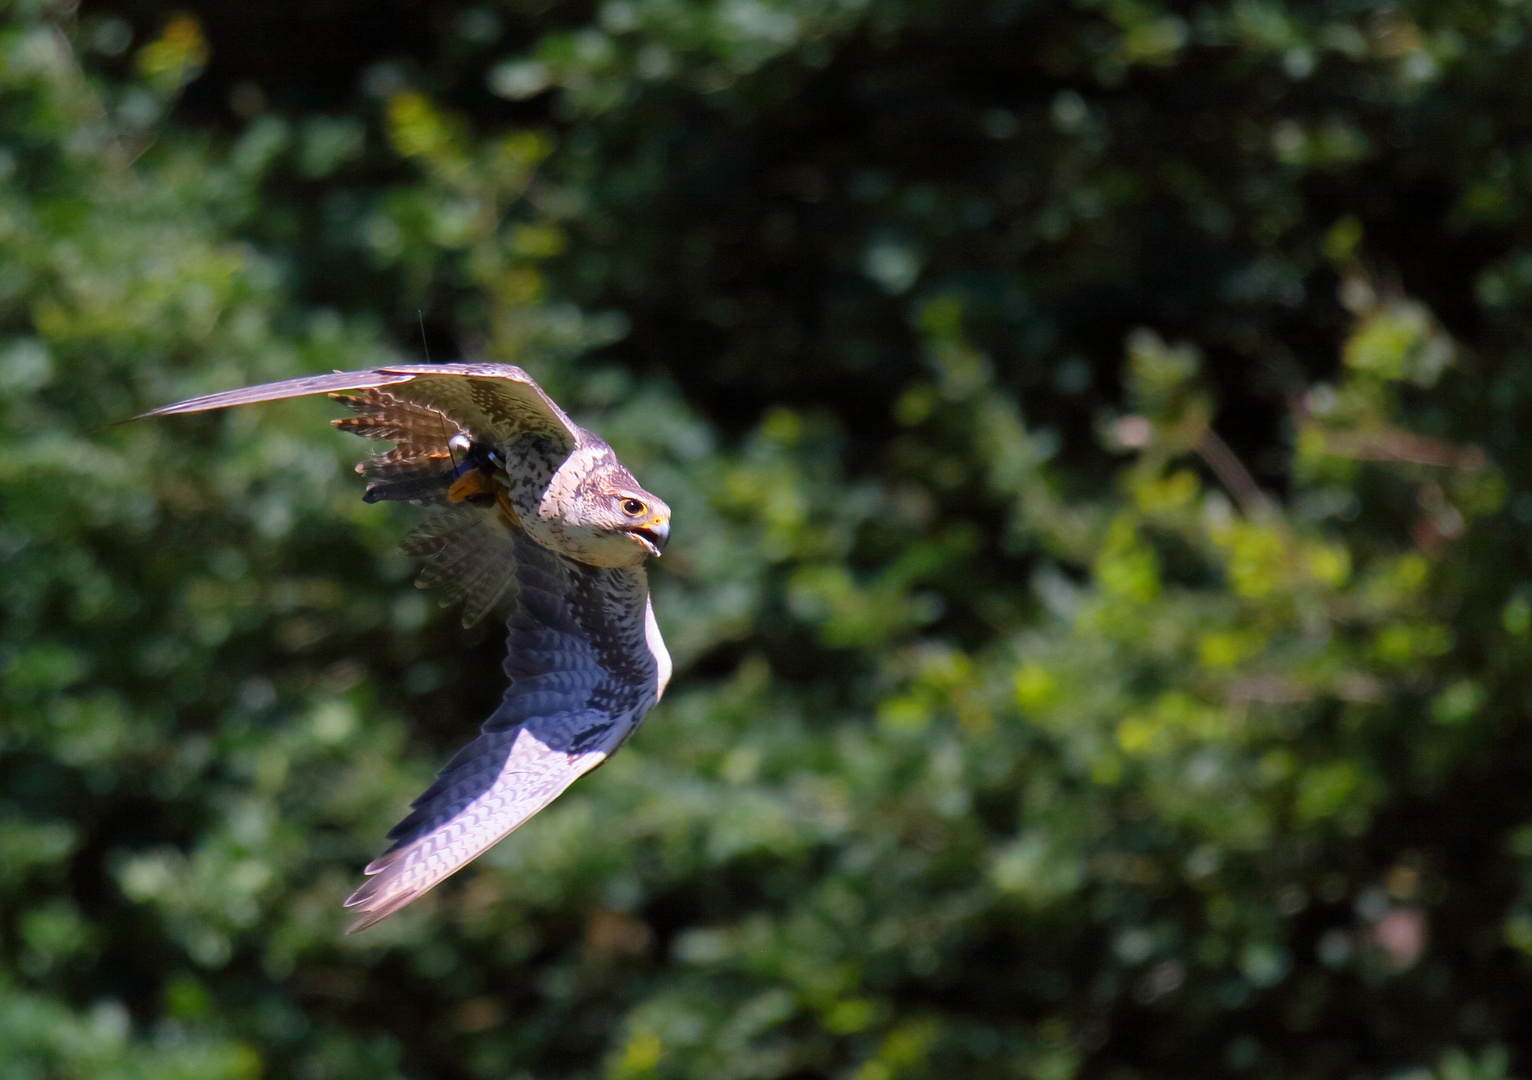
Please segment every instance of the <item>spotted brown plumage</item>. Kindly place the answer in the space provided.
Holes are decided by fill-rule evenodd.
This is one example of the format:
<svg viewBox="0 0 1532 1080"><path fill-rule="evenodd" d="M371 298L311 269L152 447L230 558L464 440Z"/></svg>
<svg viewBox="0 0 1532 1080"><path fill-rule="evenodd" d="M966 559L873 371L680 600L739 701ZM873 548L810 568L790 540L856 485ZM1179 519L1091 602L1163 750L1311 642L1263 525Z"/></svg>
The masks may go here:
<svg viewBox="0 0 1532 1080"><path fill-rule="evenodd" d="M350 930L364 929L409 903L517 828L622 745L662 694L672 667L650 605L644 559L659 555L669 535L669 508L641 487L604 441L574 423L521 368L496 364L403 365L314 376L212 394L152 410L147 416L187 413L324 393L349 406L353 414L335 421L337 428L394 445L359 465L370 501L405 500L426 507L429 515L403 542L406 552L426 559L418 584L462 601L465 626L497 611L508 619L507 690L476 739L455 756L389 835L392 846L364 869L368 879L344 902L357 913Z"/></svg>

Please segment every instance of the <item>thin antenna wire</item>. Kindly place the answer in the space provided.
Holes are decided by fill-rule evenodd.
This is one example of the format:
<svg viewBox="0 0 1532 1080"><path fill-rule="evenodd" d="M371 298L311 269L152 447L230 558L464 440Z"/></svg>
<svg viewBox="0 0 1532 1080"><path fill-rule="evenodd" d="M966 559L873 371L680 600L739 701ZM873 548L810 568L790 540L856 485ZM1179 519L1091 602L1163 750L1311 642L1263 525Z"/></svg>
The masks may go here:
<svg viewBox="0 0 1532 1080"><path fill-rule="evenodd" d="M422 309L417 309L417 317L421 332L424 357L426 362L430 364L429 347L424 325ZM456 474L458 466L452 441L449 437L447 444L449 458L452 462L454 475Z"/></svg>

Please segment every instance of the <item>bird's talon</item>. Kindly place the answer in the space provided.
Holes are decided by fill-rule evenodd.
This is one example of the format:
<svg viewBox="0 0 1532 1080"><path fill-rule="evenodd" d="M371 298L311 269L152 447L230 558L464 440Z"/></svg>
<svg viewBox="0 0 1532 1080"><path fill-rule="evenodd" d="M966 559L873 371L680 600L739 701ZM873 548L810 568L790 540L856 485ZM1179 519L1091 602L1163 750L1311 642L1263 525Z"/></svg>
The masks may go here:
<svg viewBox="0 0 1532 1080"><path fill-rule="evenodd" d="M474 495L486 493L481 472L476 469L466 473L456 480L449 488L447 494L447 501L454 504L459 503Z"/></svg>

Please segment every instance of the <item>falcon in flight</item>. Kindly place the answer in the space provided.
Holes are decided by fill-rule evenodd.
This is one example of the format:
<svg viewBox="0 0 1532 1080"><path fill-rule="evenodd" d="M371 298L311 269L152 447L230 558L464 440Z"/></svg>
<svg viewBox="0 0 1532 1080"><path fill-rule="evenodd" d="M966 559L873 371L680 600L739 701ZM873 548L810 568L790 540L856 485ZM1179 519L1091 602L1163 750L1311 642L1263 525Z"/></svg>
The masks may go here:
<svg viewBox="0 0 1532 1080"><path fill-rule="evenodd" d="M356 467L367 478L366 501L403 500L430 508L430 514L404 541L405 552L427 559L419 583L463 602L465 627L493 613L507 615L509 687L475 740L458 753L388 835L393 845L364 869L368 878L344 903L357 912L349 931L365 929L408 904L509 834L619 748L662 694L673 668L650 605L644 560L661 554L668 538L670 511L665 503L642 488L602 439L577 425L518 367L497 364L424 364L306 377L203 396L153 410L148 416L178 414L325 393L354 413L332 422L344 431L394 444Z"/></svg>

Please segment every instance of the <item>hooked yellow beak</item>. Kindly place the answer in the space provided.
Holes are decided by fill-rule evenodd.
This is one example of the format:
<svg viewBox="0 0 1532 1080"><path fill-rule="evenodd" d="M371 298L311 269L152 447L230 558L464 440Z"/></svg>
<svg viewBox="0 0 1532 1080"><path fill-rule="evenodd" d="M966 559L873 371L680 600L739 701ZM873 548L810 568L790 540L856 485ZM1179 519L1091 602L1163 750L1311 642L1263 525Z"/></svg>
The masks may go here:
<svg viewBox="0 0 1532 1080"><path fill-rule="evenodd" d="M653 556L659 557L668 542L670 527L669 517L657 517L640 526L631 527L628 531L639 539Z"/></svg>

